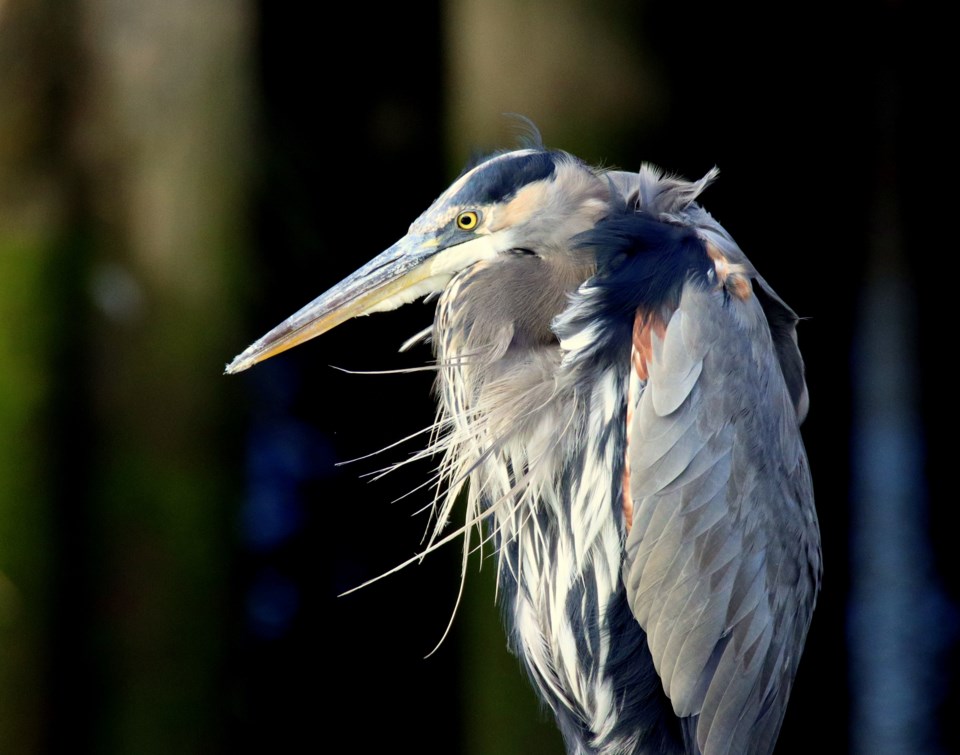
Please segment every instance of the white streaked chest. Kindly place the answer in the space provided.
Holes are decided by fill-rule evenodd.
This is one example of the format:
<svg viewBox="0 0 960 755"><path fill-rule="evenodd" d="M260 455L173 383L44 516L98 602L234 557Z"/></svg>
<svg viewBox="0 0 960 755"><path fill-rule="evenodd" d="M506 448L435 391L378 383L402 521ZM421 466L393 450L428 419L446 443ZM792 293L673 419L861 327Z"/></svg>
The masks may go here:
<svg viewBox="0 0 960 755"><path fill-rule="evenodd" d="M598 740L607 738L618 717L613 685L603 672L609 652L608 607L619 591L623 536L622 499L626 391L625 380L610 370L588 390L556 384L560 354L546 361L479 369L447 346L440 346L437 353L449 364L442 389L445 411L458 441L454 455L470 463L457 465L469 471L472 505L479 511L490 511L495 542L499 543L499 581L511 580L516 589L503 589L506 612L513 626L515 648L552 707L565 707L593 731Z"/></svg>

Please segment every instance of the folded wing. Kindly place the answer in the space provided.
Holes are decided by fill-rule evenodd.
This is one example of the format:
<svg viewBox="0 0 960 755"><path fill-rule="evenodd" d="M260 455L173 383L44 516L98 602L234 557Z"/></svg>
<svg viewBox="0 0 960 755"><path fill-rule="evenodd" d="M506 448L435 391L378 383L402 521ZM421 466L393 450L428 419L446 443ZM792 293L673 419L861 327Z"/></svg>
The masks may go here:
<svg viewBox="0 0 960 755"><path fill-rule="evenodd" d="M627 541L623 575L631 608L647 635L651 656L676 713L682 719L689 748L706 753L769 753L775 744L813 609L820 576L819 541L811 482L798 426L807 404L801 364L793 337L794 320L787 323L782 310L791 313L760 278L744 278L733 290L711 275L710 280L689 279L683 286L676 309L656 315L638 308L632 363L640 387L628 426L629 503L634 514Z"/></svg>

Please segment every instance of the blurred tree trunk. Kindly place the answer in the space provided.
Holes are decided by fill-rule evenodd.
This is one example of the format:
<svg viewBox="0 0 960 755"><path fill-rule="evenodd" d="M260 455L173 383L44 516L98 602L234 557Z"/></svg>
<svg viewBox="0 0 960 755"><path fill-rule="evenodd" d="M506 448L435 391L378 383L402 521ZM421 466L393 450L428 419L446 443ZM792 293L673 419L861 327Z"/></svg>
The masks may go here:
<svg viewBox="0 0 960 755"><path fill-rule="evenodd" d="M96 238L89 283L95 312L90 337L95 444L90 452L96 474L90 481L95 552L90 553L93 584L98 585L92 642L100 661L100 682L107 692L94 741L96 752L137 753L209 752L220 736L219 679L223 658L229 491L240 483L239 469L225 469L225 396L229 388L220 373L236 339L228 337L246 230L246 190L249 168L249 73L251 14L247 4L221 0L80 0L80 31L87 64L85 110L79 113L77 139L87 178Z"/></svg>
<svg viewBox="0 0 960 755"><path fill-rule="evenodd" d="M230 493L240 485L240 469L227 466L229 422L225 415L229 385L219 374L239 340L230 337L234 295L242 279L250 155L250 70L252 20L249 5L225 0L73 0L7 0L0 4L0 327L0 752L22 753L50 750L131 753L208 752L220 742L226 713L221 692Z"/></svg>
<svg viewBox="0 0 960 755"><path fill-rule="evenodd" d="M0 752L27 753L39 751L44 742L49 630L53 560L53 488L46 454L52 442L47 421L54 388L48 376L55 346L54 323L57 306L46 283L58 258L64 226L64 195L59 167L49 152L58 137L57 72L68 50L61 43L63 26L53 23L45 3L28 0L11 0L0 5L0 181L0 491Z"/></svg>

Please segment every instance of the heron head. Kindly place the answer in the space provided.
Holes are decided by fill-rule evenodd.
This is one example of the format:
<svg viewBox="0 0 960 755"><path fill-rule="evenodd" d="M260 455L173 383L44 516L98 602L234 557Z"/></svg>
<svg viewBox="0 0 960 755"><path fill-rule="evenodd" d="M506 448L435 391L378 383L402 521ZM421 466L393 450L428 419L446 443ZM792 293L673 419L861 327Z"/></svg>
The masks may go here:
<svg viewBox="0 0 960 755"><path fill-rule="evenodd" d="M494 154L462 174L411 226L403 238L249 346L227 366L226 373L236 373L325 332L354 317L394 309L425 296L441 292L456 274L479 262L515 252L543 255L571 253L567 239L593 226L607 211L611 187L591 169L567 153L532 148Z"/></svg>

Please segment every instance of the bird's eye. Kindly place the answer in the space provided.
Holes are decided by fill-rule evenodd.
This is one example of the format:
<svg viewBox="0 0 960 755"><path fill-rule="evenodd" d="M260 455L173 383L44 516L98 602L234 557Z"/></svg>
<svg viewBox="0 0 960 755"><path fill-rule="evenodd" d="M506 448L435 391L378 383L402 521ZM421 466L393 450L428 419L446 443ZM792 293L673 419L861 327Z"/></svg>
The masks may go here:
<svg viewBox="0 0 960 755"><path fill-rule="evenodd" d="M458 228L465 231L472 231L477 227L479 220L478 212L473 211L466 211L459 214L456 219L456 223Z"/></svg>

